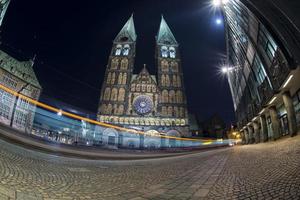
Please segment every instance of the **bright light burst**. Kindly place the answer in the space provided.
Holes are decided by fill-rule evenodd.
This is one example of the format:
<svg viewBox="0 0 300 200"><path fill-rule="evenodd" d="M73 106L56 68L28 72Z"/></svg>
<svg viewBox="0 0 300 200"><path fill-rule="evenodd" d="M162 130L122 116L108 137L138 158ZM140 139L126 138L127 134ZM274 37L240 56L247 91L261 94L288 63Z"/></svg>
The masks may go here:
<svg viewBox="0 0 300 200"><path fill-rule="evenodd" d="M221 0L212 0L212 5L216 7L220 6L222 2Z"/></svg>
<svg viewBox="0 0 300 200"><path fill-rule="evenodd" d="M222 24L222 20L219 18L216 19L216 24L218 25Z"/></svg>
<svg viewBox="0 0 300 200"><path fill-rule="evenodd" d="M221 5L225 5L230 1L228 0L212 0L211 4L215 7L220 7Z"/></svg>

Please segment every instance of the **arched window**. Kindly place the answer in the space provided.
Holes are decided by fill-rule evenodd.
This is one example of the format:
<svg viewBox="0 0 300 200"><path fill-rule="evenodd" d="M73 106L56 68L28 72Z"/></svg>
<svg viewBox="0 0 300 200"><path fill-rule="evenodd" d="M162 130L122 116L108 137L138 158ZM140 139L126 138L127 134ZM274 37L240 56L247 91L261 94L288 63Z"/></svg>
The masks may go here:
<svg viewBox="0 0 300 200"><path fill-rule="evenodd" d="M169 93L169 103L175 103L175 91L173 90L172 89Z"/></svg>
<svg viewBox="0 0 300 200"><path fill-rule="evenodd" d="M167 110L165 106L163 106L162 109L162 115L166 116L167 114Z"/></svg>
<svg viewBox="0 0 300 200"><path fill-rule="evenodd" d="M102 114L106 114L107 110L106 112L107 107L106 109L106 104L102 104L100 110Z"/></svg>
<svg viewBox="0 0 300 200"><path fill-rule="evenodd" d="M110 84L111 82L111 73L109 71L107 78L107 82L105 83Z"/></svg>
<svg viewBox="0 0 300 200"><path fill-rule="evenodd" d="M130 47L128 44L126 44L123 49L123 55L125 56L129 55Z"/></svg>
<svg viewBox="0 0 300 200"><path fill-rule="evenodd" d="M181 107L180 110L180 117L184 117L185 113L184 114L185 111L183 107Z"/></svg>
<svg viewBox="0 0 300 200"><path fill-rule="evenodd" d="M173 87L177 87L177 76L175 75L173 75L172 82Z"/></svg>
<svg viewBox="0 0 300 200"><path fill-rule="evenodd" d="M122 84L123 74L124 73L120 73L118 77L118 84L121 85Z"/></svg>
<svg viewBox="0 0 300 200"><path fill-rule="evenodd" d="M106 88L104 94L104 98L102 99L107 100L111 99L110 98L110 94L111 92L110 88Z"/></svg>
<svg viewBox="0 0 300 200"><path fill-rule="evenodd" d="M170 80L169 75L166 75L165 86L169 87L170 85Z"/></svg>
<svg viewBox="0 0 300 200"><path fill-rule="evenodd" d="M176 99L177 103L183 103L183 96L181 91L177 91L176 94Z"/></svg>
<svg viewBox="0 0 300 200"><path fill-rule="evenodd" d="M121 56L122 46L123 45L117 45L115 53L115 55L119 56L120 54Z"/></svg>
<svg viewBox="0 0 300 200"><path fill-rule="evenodd" d="M165 75L162 75L161 78L161 85L164 86L166 85Z"/></svg>
<svg viewBox="0 0 300 200"><path fill-rule="evenodd" d="M142 92L146 92L146 85L144 84L142 84Z"/></svg>
<svg viewBox="0 0 300 200"><path fill-rule="evenodd" d="M131 91L134 92L135 92L135 91L136 87L135 89L136 85L135 84L131 84Z"/></svg>
<svg viewBox="0 0 300 200"><path fill-rule="evenodd" d="M171 116L173 115L173 109L170 105L168 108L168 115Z"/></svg>
<svg viewBox="0 0 300 200"><path fill-rule="evenodd" d="M178 72L179 71L178 68L178 63L176 62L171 62L171 68L173 72Z"/></svg>
<svg viewBox="0 0 300 200"><path fill-rule="evenodd" d="M168 48L166 46L162 46L161 49L161 56L165 58L169 57L168 56Z"/></svg>
<svg viewBox="0 0 300 200"><path fill-rule="evenodd" d="M113 111L113 112L116 116L118 113L118 105L116 104L114 104Z"/></svg>
<svg viewBox="0 0 300 200"><path fill-rule="evenodd" d="M171 47L169 48L170 58L175 58L176 56L176 51L174 47Z"/></svg>
<svg viewBox="0 0 300 200"><path fill-rule="evenodd" d="M112 105L110 103L107 107L107 114L111 114L112 112Z"/></svg>
<svg viewBox="0 0 300 200"><path fill-rule="evenodd" d="M119 91L115 88L112 89L111 97L111 101L117 101L118 92Z"/></svg>
<svg viewBox="0 0 300 200"><path fill-rule="evenodd" d="M169 98L168 91L167 90L163 90L162 93L162 103L167 103L168 101L168 96Z"/></svg>
<svg viewBox="0 0 300 200"><path fill-rule="evenodd" d="M127 73L123 73L123 75L122 84L125 85L127 81Z"/></svg>
<svg viewBox="0 0 300 200"><path fill-rule="evenodd" d="M115 83L116 75L115 73L112 73L111 80L111 84L114 84Z"/></svg>
<svg viewBox="0 0 300 200"><path fill-rule="evenodd" d="M123 115L124 113L124 107L125 106L121 105L119 107L119 113L118 111L119 115Z"/></svg>
<svg viewBox="0 0 300 200"><path fill-rule="evenodd" d="M151 85L147 85L147 92L150 93L151 91Z"/></svg>
<svg viewBox="0 0 300 200"><path fill-rule="evenodd" d="M129 59L125 58L121 60L121 70L127 70L128 68L128 60Z"/></svg>
<svg viewBox="0 0 300 200"><path fill-rule="evenodd" d="M141 85L139 84L137 84L136 89L137 92L140 92L141 88Z"/></svg>
<svg viewBox="0 0 300 200"><path fill-rule="evenodd" d="M179 112L178 107L174 107L174 113L175 117L179 117Z"/></svg>
<svg viewBox="0 0 300 200"><path fill-rule="evenodd" d="M119 59L118 58L114 58L113 60L112 58L111 69L114 70L118 69L119 61Z"/></svg>
<svg viewBox="0 0 300 200"><path fill-rule="evenodd" d="M162 60L161 63L161 70L164 72L168 72L169 70L169 65L168 61L164 60Z"/></svg>
<svg viewBox="0 0 300 200"><path fill-rule="evenodd" d="M124 88L120 88L119 91L118 97L118 101L119 101L123 102L125 99L125 89Z"/></svg>
<svg viewBox="0 0 300 200"><path fill-rule="evenodd" d="M177 86L180 87L181 87L182 83L181 85L181 78L178 74L177 79Z"/></svg>

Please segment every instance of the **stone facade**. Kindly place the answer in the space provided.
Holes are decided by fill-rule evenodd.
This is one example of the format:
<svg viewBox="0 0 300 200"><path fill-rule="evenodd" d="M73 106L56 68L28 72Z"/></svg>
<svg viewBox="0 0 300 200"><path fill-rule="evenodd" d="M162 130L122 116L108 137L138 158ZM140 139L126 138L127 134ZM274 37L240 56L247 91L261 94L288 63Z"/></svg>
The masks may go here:
<svg viewBox="0 0 300 200"><path fill-rule="evenodd" d="M132 15L115 39L109 59L101 92L100 101L98 112L98 119L99 121L147 131L152 130L156 130L166 135L171 131L176 131L178 136L189 135L187 105L183 82L183 76L178 44L170 29L164 19L162 18L156 41L156 47L157 75L150 75L145 65L140 74L133 74L136 49L136 35Z"/></svg>
<svg viewBox="0 0 300 200"><path fill-rule="evenodd" d="M24 61L20 61L1 50L0 51L0 84L8 88L13 91L36 100L38 100L41 92L41 87L37 79L33 70L34 60ZM24 132L30 132L32 127L34 117L35 109L35 105L30 104L28 101L19 98L5 91L0 89L0 122ZM0 25L1 27L5 13L10 2L9 0L0 0Z"/></svg>

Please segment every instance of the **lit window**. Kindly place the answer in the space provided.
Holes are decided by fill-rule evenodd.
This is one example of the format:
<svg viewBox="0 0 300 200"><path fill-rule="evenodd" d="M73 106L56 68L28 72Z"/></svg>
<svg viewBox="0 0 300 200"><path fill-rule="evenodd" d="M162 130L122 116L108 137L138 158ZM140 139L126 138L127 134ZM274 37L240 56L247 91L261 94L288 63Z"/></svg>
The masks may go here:
<svg viewBox="0 0 300 200"><path fill-rule="evenodd" d="M259 39L259 44L263 49L266 53L270 61L272 61L274 57L278 47L277 46L275 42L271 36L265 28L261 25L260 24L259 36L258 41Z"/></svg>
<svg viewBox="0 0 300 200"><path fill-rule="evenodd" d="M121 55L122 47L121 45L117 45L115 55L118 55L116 56Z"/></svg>
<svg viewBox="0 0 300 200"><path fill-rule="evenodd" d="M125 56L129 55L130 47L127 43L124 47L123 52L124 57Z"/></svg>
<svg viewBox="0 0 300 200"><path fill-rule="evenodd" d="M254 59L253 66L253 68L255 75L258 85L261 85L263 82L267 77L267 75L263 65L261 61L257 55L256 55ZM271 85L269 81L270 87Z"/></svg>
<svg viewBox="0 0 300 200"><path fill-rule="evenodd" d="M175 58L176 56L176 52L174 47L170 47L169 50L170 54L170 58Z"/></svg>
<svg viewBox="0 0 300 200"><path fill-rule="evenodd" d="M168 48L166 46L162 46L161 49L161 53L162 57L167 58L168 56Z"/></svg>

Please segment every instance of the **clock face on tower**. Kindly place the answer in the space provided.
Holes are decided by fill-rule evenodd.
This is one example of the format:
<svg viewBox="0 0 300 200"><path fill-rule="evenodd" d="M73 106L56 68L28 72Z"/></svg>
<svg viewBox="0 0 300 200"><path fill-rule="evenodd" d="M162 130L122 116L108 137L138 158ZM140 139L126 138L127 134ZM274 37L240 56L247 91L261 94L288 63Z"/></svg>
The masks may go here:
<svg viewBox="0 0 300 200"><path fill-rule="evenodd" d="M134 100L133 105L134 108L137 113L143 115L150 113L153 109L153 102L151 98L149 96L145 95L141 95L139 96Z"/></svg>

